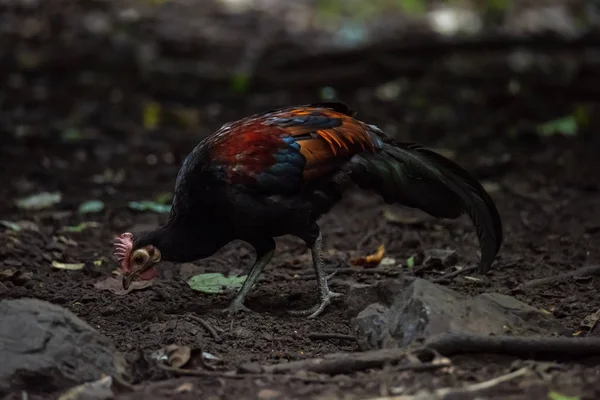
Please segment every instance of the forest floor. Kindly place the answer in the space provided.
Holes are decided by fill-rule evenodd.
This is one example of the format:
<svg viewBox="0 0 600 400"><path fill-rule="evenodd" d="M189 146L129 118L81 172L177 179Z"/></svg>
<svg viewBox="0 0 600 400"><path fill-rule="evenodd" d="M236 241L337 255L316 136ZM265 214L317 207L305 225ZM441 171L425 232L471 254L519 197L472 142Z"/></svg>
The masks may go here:
<svg viewBox="0 0 600 400"><path fill-rule="evenodd" d="M139 350L154 351L174 343L205 351L223 360L218 369L231 370L248 361L264 364L318 357L335 352L359 350L353 340L310 340L310 333L351 333L344 297L330 306L317 320L286 315L287 310L312 307L317 295L308 251L295 237L278 238L276 255L245 302L255 313L228 317L218 312L232 300L234 292L207 294L192 290L185 281L199 273L246 274L255 256L244 243L231 243L212 258L179 265L164 262L157 267L161 277L150 287L121 295L97 289L94 285L115 271L112 243L118 233L155 227L166 219L166 214L134 211L126 207L129 201L152 200L172 191L179 164L197 141L222 123L279 105L320 101L313 93L289 91L215 101L197 95L200 106L188 104L182 112L201 107L198 129L146 129L151 115L140 117L139 106L156 92L140 84L131 92L133 77L113 75L99 92L86 88L81 77L63 76L42 73L21 76L29 85L1 87L6 110L2 124L3 144L0 148L0 221L31 221L19 231L0 225L0 299L35 297L66 307L112 340L133 366L136 392L119 394L118 399L219 398L274 398L349 399L415 393L422 389L463 386L505 375L526 362L505 355L452 356L452 368L421 372L397 371L392 367L323 379L303 380L274 376L234 379L222 377L177 377L144 359ZM522 282L600 263L600 167L598 135L559 136L509 135L508 128L530 118L529 111L550 120L557 118L556 110L543 104L569 102L566 98L532 90L526 100L501 100L514 112L503 117L500 130L494 112L501 108L492 101L475 106L460 103L453 89L462 83L428 82L429 99L444 99L460 108L451 119L428 129L427 114L412 115L413 129L407 129L407 116L400 101L378 102L359 93L343 99L360 112L359 117L403 137L443 150L485 183L497 205L504 224L505 241L492 270L485 275L458 275L445 284L464 294L491 292L509 293ZM414 274L420 266L425 249L454 249L459 255L458 265L476 264L478 244L469 220L439 221L413 210L387 206L376 195L358 191L349 193L337 207L320 221L325 240L325 260L329 268L345 268L330 281L333 290L345 293L353 283L367 284ZM548 399L548 390L591 399L600 397L598 358L577 362L559 362L541 378L526 377L499 384L484 392L486 399ZM582 321L600 309L600 279L584 277L518 292L516 298L550 313L574 334L582 330ZM350 260L373 252L384 243L387 257L395 260L378 275L351 264ZM60 192L62 200L51 208L34 211L15 207L15 199L41 192ZM105 208L98 213L78 214L78 205L91 200L103 200ZM52 268L52 262L86 264L80 271ZM193 319L193 313L217 329L220 341ZM436 278L455 269L451 268L421 272L424 278ZM82 136L66 129L70 123L80 123ZM587 131L592 132L600 127L590 118ZM80 227L88 223L81 233L65 227ZM78 114L82 118L69 120L67 114ZM468 127L479 133L469 137ZM414 267L405 266L412 256ZM540 104L529 109L521 104Z"/></svg>
<svg viewBox="0 0 600 400"><path fill-rule="evenodd" d="M189 399L200 393L207 397L254 398L268 388L295 398L324 398L316 395L349 398L362 398L387 393L395 387L407 394L422 388L452 387L490 379L514 368L515 358L495 356L463 356L452 358L453 372L400 372L376 370L325 383L284 381L277 377L260 379L184 378L167 380L170 374L140 361L138 349L156 350L173 343L199 349L221 358L228 370L246 362L269 363L315 357L334 352L357 350L355 343L341 340L309 340L309 333L324 332L351 334L343 300L332 305L321 317L313 320L286 315L284 311L311 306L316 298L316 282L302 276L311 273L309 253L297 239L285 237L278 240L277 254L248 298L247 305L256 312L230 318L216 312L232 299L233 291L212 296L191 290L185 279L202 272L244 273L254 259L251 250L239 243L230 244L211 259L180 265L164 263L159 267L161 278L149 288L120 295L96 289L93 284L109 276L116 266L111 257L113 236L127 230L154 226L166 218L155 214L134 212L123 206L126 201L147 198L171 191L177 168L161 162L151 166L138 162L142 154L125 153L102 164L81 155L95 150L60 145L37 147L16 145L5 148L2 157L3 183L1 220L35 222L36 230L0 231L2 270L17 269L21 274L2 278L0 297L5 298L35 297L65 306L111 339L136 367L136 383L144 383L145 390L132 398L185 398L174 390L185 382L194 384ZM528 143L499 138L494 141L513 157L495 182L501 182L493 193L505 226L505 242L493 270L485 276L458 276L449 285L456 291L473 294L492 291L506 293L522 281L553 275L600 262L600 184L588 180L600 173L600 160L588 141L559 138ZM476 262L477 243L468 221L435 221L407 209L395 210L393 215L377 196L358 192L352 193L321 221L326 245L325 258L329 267L352 267L352 271L336 275L331 281L332 289L343 292L353 283L372 283L390 277L361 272L362 268L348 265L351 258L373 252L379 244L385 244L388 253L399 265L385 267L398 275L414 273L404 266L405 260L427 249L457 249L462 265ZM547 310L575 333L585 317L600 309L600 282L592 277L527 290L516 297L534 306ZM584 393L593 398L600 389L597 379L600 368L592 363L564 363L543 382L508 382L487 393L492 398L545 398L548 386L564 393ZM59 209L23 212L9 207L14 193L25 184L29 192L60 190L64 199ZM100 213L82 216L73 211L79 203L101 197L108 207ZM120 184L93 184L93 177L109 169L127 171ZM478 158L486 155L486 148L472 148L460 157L463 166L476 171ZM185 316L194 313L222 332L219 343L201 326ZM81 271L66 271L50 267L53 260L86 263ZM80 233L64 232L64 227L91 221L98 223ZM390 215L416 217L420 222L405 224L391 221ZM442 271L424 275L433 278Z"/></svg>

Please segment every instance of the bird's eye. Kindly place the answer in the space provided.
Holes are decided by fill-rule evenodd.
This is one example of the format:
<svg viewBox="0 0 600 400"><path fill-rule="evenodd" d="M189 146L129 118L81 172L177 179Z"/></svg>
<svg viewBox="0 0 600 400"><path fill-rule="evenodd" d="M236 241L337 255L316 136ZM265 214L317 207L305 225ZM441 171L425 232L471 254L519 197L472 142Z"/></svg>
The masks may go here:
<svg viewBox="0 0 600 400"><path fill-rule="evenodd" d="M148 258L149 257L147 252L143 251L139 251L135 253L132 260L135 265L140 265L146 262Z"/></svg>

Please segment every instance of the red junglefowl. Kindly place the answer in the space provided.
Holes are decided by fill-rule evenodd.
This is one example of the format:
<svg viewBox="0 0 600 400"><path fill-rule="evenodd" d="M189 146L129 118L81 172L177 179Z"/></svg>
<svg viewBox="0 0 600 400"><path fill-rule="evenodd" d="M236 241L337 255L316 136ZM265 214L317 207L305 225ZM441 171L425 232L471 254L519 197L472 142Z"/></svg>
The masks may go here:
<svg viewBox="0 0 600 400"><path fill-rule="evenodd" d="M313 317L320 315L332 299L341 295L330 290L322 261L322 238L317 219L332 208L341 198L343 192L354 184L364 189L374 190L388 203L397 203L422 210L435 217L455 219L466 213L475 225L481 249L480 271L485 272L489 269L502 243L502 224L494 202L478 181L460 166L438 154L414 143L401 143L385 136L378 128L355 119L351 110L342 103L321 103L279 109L226 124L215 133L201 141L186 158L177 176L171 213L166 224L156 230L139 234L124 233L116 240L117 252L123 272L123 287L127 289L134 278L149 279L157 276L153 266L161 260L188 262L211 256L232 240L239 239L253 245L257 257L244 284L226 311L231 313L246 309L244 299L273 255L275 248L275 237L290 234L301 238L311 250L319 290L319 303L310 309L291 313Z"/></svg>

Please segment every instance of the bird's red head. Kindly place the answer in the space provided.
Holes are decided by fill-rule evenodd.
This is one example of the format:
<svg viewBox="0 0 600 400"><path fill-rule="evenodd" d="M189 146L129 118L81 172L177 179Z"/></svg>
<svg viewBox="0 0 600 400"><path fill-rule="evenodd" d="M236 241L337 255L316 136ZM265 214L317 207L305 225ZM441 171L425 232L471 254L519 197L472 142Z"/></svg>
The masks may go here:
<svg viewBox="0 0 600 400"><path fill-rule="evenodd" d="M150 280L154 278L158 275L153 266L161 260L161 253L154 245L148 245L134 249L133 233L126 232L117 237L114 244L115 248L115 255L119 261L121 269L123 272L123 287L126 291L133 280L137 277L143 280Z"/></svg>

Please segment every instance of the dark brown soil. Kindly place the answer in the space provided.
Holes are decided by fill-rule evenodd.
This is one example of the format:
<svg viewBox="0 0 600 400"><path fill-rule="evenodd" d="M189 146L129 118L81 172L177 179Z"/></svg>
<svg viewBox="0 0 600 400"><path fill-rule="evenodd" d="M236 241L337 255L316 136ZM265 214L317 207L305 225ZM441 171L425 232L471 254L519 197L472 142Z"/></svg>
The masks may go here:
<svg viewBox="0 0 600 400"><path fill-rule="evenodd" d="M23 74L26 85L4 90L2 98L6 114L1 126L0 169L0 220L33 220L39 231L0 229L0 272L16 268L21 274L0 278L0 299L31 297L43 299L66 307L113 340L134 366L134 383L142 385L135 394L123 393L118 398L154 399L173 398L269 398L273 389L288 398L364 398L395 394L414 394L420 389L463 386L504 374L525 362L502 356L454 356L452 369L429 372L397 372L391 368L341 377L335 382L305 382L277 377L236 379L218 378L177 378L143 361L139 349L152 352L172 343L191 346L220 357L225 371L247 362L271 363L315 357L334 352L358 350L353 341L308 339L310 332L351 333L342 298L315 320L289 316L287 310L311 307L317 296L308 251L296 238L279 238L276 256L246 301L255 312L230 318L217 312L231 301L234 292L211 296L191 290L185 282L192 275L204 272L244 273L255 257L246 245L233 242L212 258L183 265L160 264L160 279L149 288L120 296L95 289L93 284L109 276L117 266L112 257L112 239L121 232L157 226L166 216L132 211L125 207L128 201L149 199L172 190L179 164L197 140L227 121L280 105L315 101L314 92L290 92L231 98L210 104L211 92L199 95L201 123L194 127L168 126L155 132L143 131L138 107L157 92L142 85L135 86L127 71L120 75L113 71L101 89L81 86L68 76L57 79L50 73ZM455 89L466 83L429 82L426 75L421 87L430 107L455 106L453 117L441 122L426 112L404 109L407 99L386 103L357 92L344 100L360 111L360 117L408 139L455 151L457 160L490 186L504 223L505 241L493 270L488 275L459 276L448 283L451 288L470 294L492 291L507 293L521 282L600 263L600 165L597 121L589 121L588 136L541 138L531 134L530 124L515 130L529 135L515 137L505 132L524 121L555 119L567 108L560 108L580 99L557 98L533 90L513 99L492 91L506 84L501 78L497 86L481 88L477 101L454 104ZM422 217L419 223L405 224L389 221L389 209L376 195L353 191L321 222L326 244L325 258L330 268L347 268L351 259L372 252L382 243L399 265L388 267L390 274L361 273L360 267L339 274L330 282L334 290L344 292L353 283L371 283L418 271L425 249L457 249L461 266L476 263L478 246L469 220L436 221L414 210L394 208L393 213ZM548 389L592 399L600 396L599 367L589 361L561 363L542 379L520 379L499 385L485 393L491 399L548 399ZM516 297L551 313L576 333L583 319L600 308L600 281L592 276L520 292ZM48 210L25 212L12 205L16 198L43 191L61 191L63 202ZM89 139L66 142L58 139L72 113ZM100 213L82 217L76 210L81 202L102 199L107 207ZM194 320L185 317L192 312L223 332L220 344ZM108 170L125 172L122 182L94 182L93 177ZM81 271L68 271L51 268L52 261L87 263ZM62 228L93 220L99 224L80 233L62 232ZM108 100L111 87L123 90L119 108ZM416 261L413 271L401 265L413 255ZM437 277L450 269L424 273L427 278ZM186 381L193 384L191 391L177 391ZM46 87L41 99L34 94ZM186 110L196 106L188 101ZM183 88L186 78L178 78Z"/></svg>
<svg viewBox="0 0 600 400"><path fill-rule="evenodd" d="M31 151L21 144L3 148L3 204L9 204L17 187L29 181L31 192L60 189L65 199L61 210L26 213L5 207L0 215L2 219L35 221L40 231L2 232L2 269L13 268L34 274L30 277L3 280L1 298L38 297L66 307L111 338L132 361L138 357L137 349L155 350L172 343L192 346L219 356L230 369L249 361L268 363L314 357L333 352L357 350L354 344L342 341L312 341L307 337L310 332L350 333L343 300L337 303L315 321L285 315L286 310L311 306L316 297L315 281L301 278L311 272L308 253L295 238L280 238L276 257L246 302L256 313L231 319L217 313L234 294L206 295L190 290L184 279L199 272L241 272L250 266L253 255L243 244L232 243L211 259L184 265L163 264L160 268L161 279L150 288L120 296L96 290L92 285L110 274L115 267L110 255L112 236L133 226L156 224L162 217L129 211L123 207L124 201L171 190L176 171L172 166L159 164L149 167L135 163L135 157L116 157L104 165L76 160L77 150L57 146ZM521 282L596 263L600 260L600 242L596 233L600 216L598 184L583 178L597 176L600 168L592 144L556 139L528 148L518 143L504 143L506 151L513 155L513 164L503 175L502 184L512 189L492 193L504 220L506 241L493 272L475 281L460 277L451 282L453 288L469 294L490 291L506 292ZM415 226L394 226L383 217L384 207L378 197L358 192L350 194L321 224L325 233L328 265L346 267L350 258L373 251L382 242L391 256L400 262L429 248L457 248L463 265L475 262L477 245L468 221L448 222L429 220ZM335 384L314 384L260 380L183 379L159 383L160 391L151 391L153 398L173 395L173 389L185 381L194 382L196 393L213 393L219 396L253 398L260 389L269 388L309 399L317 393L340 392L355 396L373 395L398 386L411 393L419 388L451 386L490 378L507 370L515 360L506 357L456 357L454 372L388 373L377 371ZM574 280L554 287L535 288L517 297L552 313L575 332L583 318L600 308L597 279ZM593 393L598 368L574 363L565 365L566 371L553 373L550 385L560 390ZM126 180L109 196L85 181L104 168L127 170ZM70 210L79 202L98 197L104 198L109 208L95 218L82 218ZM334 288L342 292L352 282L371 283L386 277L362 273L356 272L341 274L331 281ZM195 313L225 332L219 344L199 325L184 318L186 313ZM168 379L167 373L138 364L136 382L148 382ZM61 227L92 219L102 225L79 233L60 233ZM61 271L50 267L51 260L87 262L83 271ZM486 154L484 149L462 156L463 164L474 170L474 154ZM505 395L524 391L508 384L496 390ZM44 151L38 156L23 163L23 158ZM100 267L92 263L97 259L105 260ZM401 213L422 214L403 209ZM148 393L135 398L150 398Z"/></svg>

